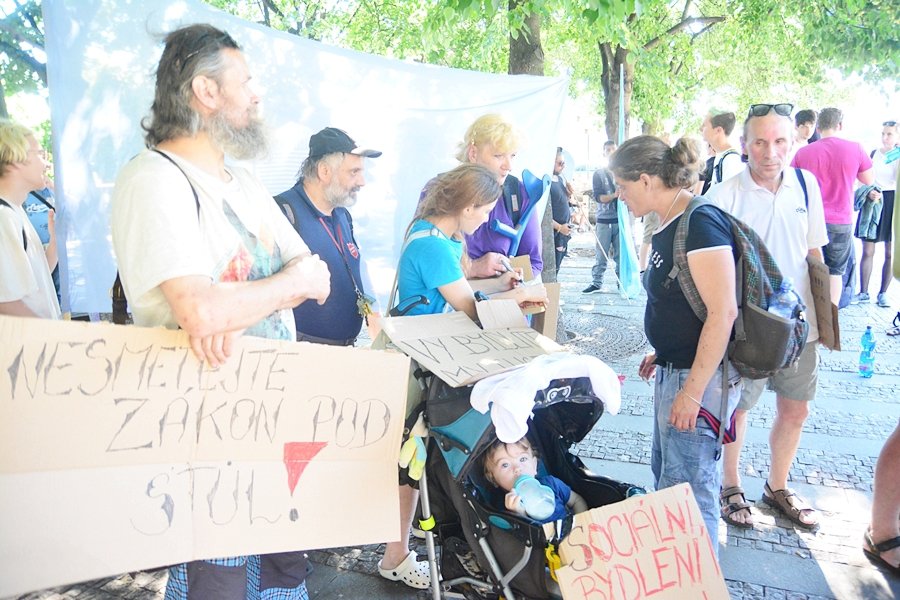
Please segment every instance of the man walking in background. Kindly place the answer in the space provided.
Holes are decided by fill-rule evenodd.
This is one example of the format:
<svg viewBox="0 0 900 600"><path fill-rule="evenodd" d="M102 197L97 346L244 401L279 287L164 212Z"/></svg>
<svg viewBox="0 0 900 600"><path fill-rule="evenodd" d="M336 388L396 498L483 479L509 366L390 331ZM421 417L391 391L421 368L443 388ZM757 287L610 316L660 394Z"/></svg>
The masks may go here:
<svg viewBox="0 0 900 600"><path fill-rule="evenodd" d="M620 270L618 257L619 237L618 214L618 196L614 179L610 170L606 168L600 168L592 176L593 197L597 202L595 234L596 232L596 260L592 270L592 283L582 291L586 294L599 293L602 289L603 281L609 258L615 261L616 278L618 282ZM615 142L609 140L604 143L603 154L606 161L615 151L617 147Z"/></svg>
<svg viewBox="0 0 900 600"><path fill-rule="evenodd" d="M871 160L860 145L837 136L842 127L843 114L838 108L825 108L819 113L818 128L822 139L798 150L791 165L810 171L818 181L822 195L829 243L824 248L824 262L829 267L830 281L830 293L833 304L839 305L843 283L842 277L852 252L853 184L855 179L866 186L874 183L874 173ZM872 190L868 196L873 200L881 197L880 192Z"/></svg>
<svg viewBox="0 0 900 600"><path fill-rule="evenodd" d="M701 194L705 195L710 188L732 177L743 170L740 152L732 146L730 138L735 126L736 120L735 113L713 109L705 117L701 127L701 134L703 139L712 149L715 153L711 170L707 172L702 188Z"/></svg>

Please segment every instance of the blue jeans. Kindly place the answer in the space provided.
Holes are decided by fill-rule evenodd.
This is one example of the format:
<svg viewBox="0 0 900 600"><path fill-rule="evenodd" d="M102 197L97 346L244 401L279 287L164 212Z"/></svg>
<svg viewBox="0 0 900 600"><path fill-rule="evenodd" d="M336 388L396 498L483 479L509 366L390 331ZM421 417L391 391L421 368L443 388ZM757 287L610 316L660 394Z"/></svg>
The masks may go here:
<svg viewBox="0 0 900 600"><path fill-rule="evenodd" d="M619 275L618 253L619 245L619 228L618 223L607 223L597 222L595 228L597 240L596 257L596 261L592 269L592 283L598 287L602 286L603 278L608 265L607 256L616 262L616 275Z"/></svg>
<svg viewBox="0 0 900 600"><path fill-rule="evenodd" d="M717 434L705 419L698 418L695 431L680 431L667 423L677 391L682 388L689 375L689 369L675 369L667 367L657 367L654 400L654 425L651 455L651 465L657 490L662 489L686 482L690 484L717 556L718 552L719 496L722 474L717 455ZM722 371L719 367L707 386L702 398L702 406L718 419L722 411ZM726 417L722 425L728 426L741 394L740 376L732 366L729 370L729 381Z"/></svg>

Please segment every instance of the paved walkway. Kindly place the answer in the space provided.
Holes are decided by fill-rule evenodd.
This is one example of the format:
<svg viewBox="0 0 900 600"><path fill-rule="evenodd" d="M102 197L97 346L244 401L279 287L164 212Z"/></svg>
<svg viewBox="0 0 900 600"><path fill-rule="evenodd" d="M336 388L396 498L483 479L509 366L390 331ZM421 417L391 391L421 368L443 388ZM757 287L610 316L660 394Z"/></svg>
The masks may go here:
<svg viewBox="0 0 900 600"><path fill-rule="evenodd" d="M822 351L819 392L806 425L797 459L791 471L791 485L823 512L822 525L816 534L798 531L759 501L768 464L767 433L774 413L774 395L767 392L751 414L742 465L748 498L756 502L756 527L750 531L721 527L720 537L722 565L733 600L779 599L784 600L886 600L900 597L900 580L889 579L867 562L861 550L861 536L868 522L874 464L882 445L900 414L900 339L883 335L900 304L900 287L895 283L889 295L893 309L879 308L873 304L854 306L840 311L843 352ZM617 294L612 271L608 272L603 293L588 295L579 293L589 282L593 253L591 234L579 234L574 240L560 275L564 313L560 324L570 333L568 344L575 351L596 353L625 377L622 412L616 416L605 416L575 450L595 471L616 478L650 486L649 456L653 390L635 375L646 346L642 325L644 298L625 300ZM309 581L310 596L316 600L357 599L422 599L430 596L379 578L376 566L382 547L368 546L311 552L316 568ZM125 598L141 600L161 600L166 580L165 571L137 573L25 595L24 600ZM867 324L872 324L878 340L876 375L868 381L855 374L859 337Z"/></svg>

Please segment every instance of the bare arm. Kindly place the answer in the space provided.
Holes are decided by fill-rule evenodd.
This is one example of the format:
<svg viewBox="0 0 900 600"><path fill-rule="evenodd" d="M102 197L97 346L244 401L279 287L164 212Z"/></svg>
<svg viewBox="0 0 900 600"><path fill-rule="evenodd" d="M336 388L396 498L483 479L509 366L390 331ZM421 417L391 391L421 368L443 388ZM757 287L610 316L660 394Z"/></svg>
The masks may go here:
<svg viewBox="0 0 900 600"><path fill-rule="evenodd" d="M451 283L437 288L444 298L455 310L464 312L473 320L477 319L476 303L471 285L466 279L461 278ZM513 299L519 304L530 302L538 304L546 304L547 300L546 290L543 285L520 285L506 291L492 294L493 299ZM504 276L497 279L504 280Z"/></svg>
<svg viewBox="0 0 900 600"><path fill-rule="evenodd" d="M200 276L179 277L163 282L160 287L172 309L179 326L187 332L191 339L191 345L200 360L207 360L214 366L224 361L230 353L231 338L223 334L240 332L278 310L290 308L311 298L323 304L330 291L330 275L324 262L316 256L305 255L291 260L281 271L267 278L255 281L214 283L208 277Z"/></svg>
<svg viewBox="0 0 900 600"><path fill-rule="evenodd" d="M502 254L495 252L488 252L477 259L472 259L468 264L465 275L470 279L495 277L505 271L504 267L501 260L506 257Z"/></svg>
<svg viewBox="0 0 900 600"><path fill-rule="evenodd" d="M486 294L493 294L509 290L516 286L522 279L521 269L510 272L506 272L497 277L481 279L468 280L470 286L473 291L481 291Z"/></svg>
<svg viewBox="0 0 900 600"><path fill-rule="evenodd" d="M702 300L707 309L707 318L702 327L695 358L683 388L676 396L668 422L680 430L694 429L700 406L691 398L700 401L709 382L724 357L737 311L735 288L735 268L731 248L696 252L688 255L688 265Z"/></svg>
<svg viewBox="0 0 900 600"><path fill-rule="evenodd" d="M45 250L45 254L51 274L58 264L58 253L55 226L55 210L48 210L48 228L49 240Z"/></svg>
<svg viewBox="0 0 900 600"><path fill-rule="evenodd" d="M569 499L565 506L574 514L578 514L587 511L589 508L584 498L575 492L571 490Z"/></svg>
<svg viewBox="0 0 900 600"><path fill-rule="evenodd" d="M474 294L471 286L465 278L461 278L453 282L438 287L438 290L447 302L457 311L465 312L473 321L477 319Z"/></svg>
<svg viewBox="0 0 900 600"><path fill-rule="evenodd" d="M21 300L15 300L17 301L4 302L0 302L0 314L12 316L31 317L36 317L40 316L35 313Z"/></svg>
<svg viewBox="0 0 900 600"><path fill-rule="evenodd" d="M824 262L824 258L823 253L821 248L812 248L808 250L808 255L819 260L820 261Z"/></svg>
<svg viewBox="0 0 900 600"><path fill-rule="evenodd" d="M857 175L857 179L864 185L872 185L874 182L874 168L870 168L862 172Z"/></svg>

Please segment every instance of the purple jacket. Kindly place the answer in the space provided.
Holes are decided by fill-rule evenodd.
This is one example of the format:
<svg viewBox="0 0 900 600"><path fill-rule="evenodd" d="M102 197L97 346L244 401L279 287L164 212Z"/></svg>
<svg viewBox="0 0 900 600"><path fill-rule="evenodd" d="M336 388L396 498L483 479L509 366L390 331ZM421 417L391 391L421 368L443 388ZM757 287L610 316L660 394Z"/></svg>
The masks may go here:
<svg viewBox="0 0 900 600"><path fill-rule="evenodd" d="M501 197L490 214L488 221L481 226L471 235L466 237L467 252L470 258L476 259L489 252L496 252L507 256L512 240L491 229L491 223L496 219L510 226L514 226ZM536 277L542 270L543 264L541 255L542 245L540 222L541 215L531 215L520 242L517 255L529 255L531 264ZM521 211L525 210L531 202L522 183L511 175L507 175L518 183Z"/></svg>

